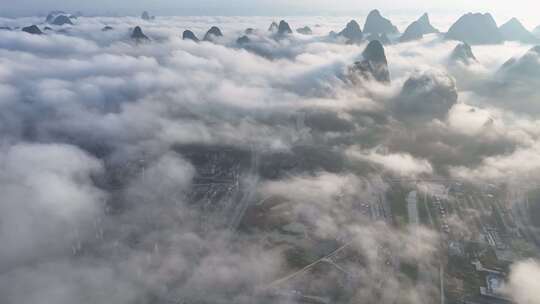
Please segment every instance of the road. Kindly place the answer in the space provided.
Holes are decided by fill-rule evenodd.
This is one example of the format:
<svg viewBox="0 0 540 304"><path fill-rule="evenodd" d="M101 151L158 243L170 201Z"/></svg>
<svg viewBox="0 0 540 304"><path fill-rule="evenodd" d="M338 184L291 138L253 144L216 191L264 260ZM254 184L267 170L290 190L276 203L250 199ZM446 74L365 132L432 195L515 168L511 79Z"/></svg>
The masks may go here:
<svg viewBox="0 0 540 304"><path fill-rule="evenodd" d="M248 208L250 203L253 199L256 193L258 184L260 179L258 174L259 160L259 155L257 151L252 147L252 154L250 170L246 177L242 182L241 189L245 192L241 200L240 200L235 208L235 211L229 224L229 228L234 231L237 230Z"/></svg>
<svg viewBox="0 0 540 304"><path fill-rule="evenodd" d="M432 289L428 287L439 281L439 295L441 300L441 304L444 304L444 283L443 279L444 275L444 271L442 261L439 261L439 267L435 267L434 265L418 264L418 278L417 287L420 291L420 294L424 295L424 299L421 299L422 303L430 303L430 299L436 298L436 295L428 292ZM415 225L413 224L419 225L418 196L417 191L412 191L407 198L409 218L409 224ZM427 202L427 195L424 193L424 205L427 210L428 217L431 225L435 230L439 230L434 223L433 216Z"/></svg>
<svg viewBox="0 0 540 304"><path fill-rule="evenodd" d="M407 197L406 202L407 200L407 206L409 222L410 225L418 225L420 224L419 219L418 202L417 195L417 191L411 191Z"/></svg>
<svg viewBox="0 0 540 304"><path fill-rule="evenodd" d="M338 253L350 245L353 242L348 242L325 256L308 265L301 269L282 278L276 280L267 285L264 289L269 289L274 287L295 277L306 272L311 268L319 263L324 262L329 260L333 257Z"/></svg>
<svg viewBox="0 0 540 304"><path fill-rule="evenodd" d="M419 216L417 191L411 191L406 198L409 222L409 224L413 226L417 226L420 224L419 220ZM422 292L419 294L424 295L427 288L432 282L430 273L428 269L426 269L426 265L420 263L417 265L418 269L418 277L417 288ZM422 299L422 303L427 303L427 298ZM416 240L419 242L419 239Z"/></svg>
<svg viewBox="0 0 540 304"><path fill-rule="evenodd" d="M439 269L440 288L440 300L441 304L445 304L445 300L444 283L444 268L441 262Z"/></svg>

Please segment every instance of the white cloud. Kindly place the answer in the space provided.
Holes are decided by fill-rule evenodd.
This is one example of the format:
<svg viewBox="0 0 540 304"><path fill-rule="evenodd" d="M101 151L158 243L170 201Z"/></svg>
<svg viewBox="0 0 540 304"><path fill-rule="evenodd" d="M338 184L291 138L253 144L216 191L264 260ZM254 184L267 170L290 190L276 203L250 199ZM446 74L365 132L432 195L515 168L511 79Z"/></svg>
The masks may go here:
<svg viewBox="0 0 540 304"><path fill-rule="evenodd" d="M99 173L102 168L99 161L75 147L66 145L20 144L2 148L0 156L0 186L3 196L0 206L0 241L4 247L0 255L0 269L9 269L28 262L35 258L44 258L48 255L71 251L71 246L84 236L95 219L101 217L105 194L92 185L91 175Z"/></svg>
<svg viewBox="0 0 540 304"><path fill-rule="evenodd" d="M515 300L517 304L540 304L540 295L537 293L540 288L540 266L536 260L525 260L512 265L508 284L504 288L506 293L507 293Z"/></svg>
<svg viewBox="0 0 540 304"><path fill-rule="evenodd" d="M453 106L449 113L448 118L448 122L451 128L455 129L457 131L467 135L478 135L482 133L489 132L490 123L494 122L492 117L489 111L482 109L476 108L472 106L465 104L461 103Z"/></svg>
<svg viewBox="0 0 540 304"><path fill-rule="evenodd" d="M428 174L434 172L430 162L424 159L419 159L407 153L382 153L377 149L363 150L358 147L352 147L346 150L347 156L353 160L360 160L370 162L378 165L395 174L404 176L409 175L415 176L424 173Z"/></svg>
<svg viewBox="0 0 540 304"><path fill-rule="evenodd" d="M535 144L534 146L526 147L521 147L509 154L505 155L498 155L484 158L481 163L474 167L457 166L450 169L451 175L457 178L462 178L471 181L492 181L500 182L521 180L528 181L538 173L540 169L540 144Z"/></svg>
<svg viewBox="0 0 540 304"><path fill-rule="evenodd" d="M8 294L7 304L47 299L55 303L109 302L122 304L154 296L159 298L220 299L223 294L236 294L235 303L253 303L246 290L274 279L283 264L281 247L269 251L257 235L234 234L219 227L217 215L203 212L191 202L193 182L200 174L197 167L177 153L179 147L198 143L206 149L225 146L255 153L262 160L257 173L279 172L269 180L262 179L257 195L285 197L290 203L289 216L312 226L315 237L335 239L344 235L354 237L356 248L374 259L372 265L360 270L363 275L384 278L376 250L377 244L386 244L410 262L433 256L437 235L429 230L398 232L383 223L374 224L358 210L358 203L376 201L388 187L381 178L387 173L410 176L438 174L437 169L451 162L455 176L484 178L526 174L538 161L538 119L486 106L491 101L477 91L452 109L448 122L407 126L387 110L389 101L396 97L409 75L433 68L446 69L447 58L455 44L433 36L411 43L386 46L393 82L391 86L368 83L361 88L350 86L343 78L347 67L358 58L366 45L341 45L326 38L328 31L342 29L350 17L291 17L292 27L311 26L316 35L308 38L297 34L277 42L265 32L273 17L164 17L148 23L134 17L80 18L67 34L28 35L17 31L0 31L0 188L4 196L0 204L0 241L5 249L0 252L0 294ZM480 63L469 76L481 85L497 65L524 46L506 45L478 49ZM180 34L189 27L200 36L212 25L219 25L227 36L218 44L181 41ZM514 152L475 155L473 160L463 151L474 150L488 137L492 143L502 138ZM246 27L257 27L257 53L240 49L233 43ZM129 41L129 29L140 23L153 42L137 45ZM387 281L405 291L412 302L419 296L410 283L393 277ZM374 175L365 175L343 165L353 162L371 163ZM42 18L0 20L14 27L40 22ZM486 117L496 118L488 134L484 134ZM377 286L358 291L358 296L369 296ZM422 238L422 247L409 236L414 233ZM105 24L115 27L112 32L100 32ZM388 146L391 153L382 153L376 146ZM438 147L441 155L430 154L432 145ZM420 137L426 131L434 131L435 135ZM401 18L398 23L405 26L409 19Z"/></svg>

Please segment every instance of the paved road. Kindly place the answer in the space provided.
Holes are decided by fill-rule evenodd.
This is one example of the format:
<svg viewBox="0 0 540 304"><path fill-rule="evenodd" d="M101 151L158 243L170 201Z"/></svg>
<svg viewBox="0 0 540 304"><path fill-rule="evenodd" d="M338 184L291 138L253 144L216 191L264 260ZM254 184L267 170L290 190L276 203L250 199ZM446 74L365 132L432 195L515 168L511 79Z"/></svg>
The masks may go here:
<svg viewBox="0 0 540 304"><path fill-rule="evenodd" d="M421 303L425 304L430 303L430 299L433 299L435 295L431 293L432 289L430 287L436 282L441 280L442 276L440 271L442 266L441 264L437 270L431 265L427 265L422 263L423 264L418 264L418 275L417 288L422 296ZM411 191L406 199L409 219L409 225L419 225L420 223L419 219L418 200L418 195L417 191ZM429 208L427 213L430 214ZM443 296L441 291L441 293L441 299ZM430 220L432 221L431 215Z"/></svg>
<svg viewBox="0 0 540 304"><path fill-rule="evenodd" d="M266 288L267 289L277 286L282 283L287 281L299 275L308 271L314 266L321 262L323 262L329 260L333 257L338 253L347 247L352 243L350 242L349 242L340 247L329 254L310 264L299 270L284 277L274 281L267 285Z"/></svg>
<svg viewBox="0 0 540 304"><path fill-rule="evenodd" d="M252 155L250 172L248 173L247 177L243 182L241 191L245 192L242 198L238 203L238 204L235 208L235 212L229 224L230 229L234 231L238 228L248 208L250 203L254 197L257 190L257 186L259 182L258 168L259 166L259 156L258 152L254 149L252 149Z"/></svg>
<svg viewBox="0 0 540 304"><path fill-rule="evenodd" d="M407 197L406 202L407 200L407 206L409 222L410 225L419 225L419 217L418 206L417 191L411 191Z"/></svg>
<svg viewBox="0 0 540 304"><path fill-rule="evenodd" d="M440 284L440 300L441 304L445 304L445 300L444 283L444 268L441 262L439 270Z"/></svg>

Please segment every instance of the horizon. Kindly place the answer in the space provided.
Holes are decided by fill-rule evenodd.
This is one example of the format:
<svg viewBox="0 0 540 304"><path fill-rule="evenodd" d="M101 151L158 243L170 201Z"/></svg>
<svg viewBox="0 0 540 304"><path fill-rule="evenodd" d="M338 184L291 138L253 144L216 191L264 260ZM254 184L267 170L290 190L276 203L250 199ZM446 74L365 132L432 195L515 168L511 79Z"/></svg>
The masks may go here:
<svg viewBox="0 0 540 304"><path fill-rule="evenodd" d="M426 12L433 16L440 15L452 15L458 17L469 12L491 13L499 25L513 17L517 18L529 28L540 26L540 19L535 12L540 6L536 1L524 0L513 1L511 6L505 4L501 1L477 1L472 4L462 1L439 1L435 3L425 0L414 0L402 1L397 4L391 1L361 1L345 0L334 2L328 0L298 1L292 4L284 0L261 0L255 3L245 0L237 0L224 4L220 1L211 0L197 1L188 0L181 3L170 0L151 1L143 0L131 1L123 5L124 1L117 1L113 3L109 1L97 0L90 3L74 3L63 0L21 0L16 3L4 4L4 9L0 13L0 17L11 18L21 17L44 16L54 10L62 10L70 12L80 11L89 16L140 16L141 11L147 11L156 16L337 16L363 16L373 9L378 9L385 15L408 15L413 16Z"/></svg>
<svg viewBox="0 0 540 304"><path fill-rule="evenodd" d="M523 17L507 14L497 14L487 11L449 11L445 12L441 11L430 11L380 10L382 15L398 23L399 30L404 30L407 25L421 16L422 14L427 13L433 23L438 25L442 29L448 28L452 23L456 21L462 16L469 13L490 13L499 27L511 19L516 18L528 29L532 31L540 27L540 18L532 17ZM144 10L156 17L211 17L215 18L224 17L240 17L244 18L248 17L259 18L259 17L280 19L308 17L347 18L353 19L363 23L371 10L361 11L355 13L345 14L321 14L317 15L309 14L296 14L284 15L276 14L258 15L240 14L236 15L232 14L228 15L206 15L184 14L155 14L150 10ZM143 11L127 14L122 14L113 12L103 13L90 13L83 11L59 10L68 13L82 12L83 17L131 17L138 18ZM44 18L54 9L49 11L43 11L35 14L7 15L0 14L0 19L38 18Z"/></svg>

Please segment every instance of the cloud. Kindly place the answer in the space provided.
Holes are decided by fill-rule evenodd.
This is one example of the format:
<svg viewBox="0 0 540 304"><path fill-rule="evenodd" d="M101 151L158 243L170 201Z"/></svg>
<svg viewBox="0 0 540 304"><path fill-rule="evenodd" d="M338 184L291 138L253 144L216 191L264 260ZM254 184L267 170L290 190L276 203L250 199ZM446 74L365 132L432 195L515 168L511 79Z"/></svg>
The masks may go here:
<svg viewBox="0 0 540 304"><path fill-rule="evenodd" d="M539 122L536 117L526 116L496 108L488 104L488 100L475 94L464 94L462 99L465 103L456 104L450 111L447 122L449 127L454 131L465 135L478 137L494 141L498 139L503 138L523 146L529 146L534 144L540 134L537 128ZM470 105L475 103L479 105Z"/></svg>
<svg viewBox="0 0 540 304"><path fill-rule="evenodd" d="M354 299L377 299L382 303L393 303L398 296L404 303L414 303L420 298L431 299L431 293L436 286L427 283L425 289L413 288L414 284L411 280L402 274L393 272L387 268L389 263L409 263L430 269L435 260L439 235L434 231L422 227L410 226L403 230L397 230L382 219L370 219L371 215L362 212L364 206L371 205L376 208L380 193L387 190L388 186L379 176L373 175L360 178L353 175L339 175L326 172L320 172L312 176L297 176L277 181L266 182L260 188L259 192L266 201L284 199L285 201L267 211L267 216L271 218L281 214L287 223L301 223L307 227L314 227L314 229L306 229L306 233L314 238L348 240L349 247L347 251L361 258L363 262L358 264L348 261L345 268L352 281L354 277L360 278L354 288L342 293ZM333 278L332 272L325 272L326 280L315 277L299 281L298 286L291 282L293 288L303 288L324 290L336 280L340 281L339 276ZM392 295L376 296L388 288L392 288L397 291ZM343 287L335 286L339 291ZM368 277L369 281L361 279ZM381 252L388 252L387 256Z"/></svg>
<svg viewBox="0 0 540 304"><path fill-rule="evenodd" d="M6 246L0 256L0 269L5 270L25 264L34 259L71 251L73 245L86 234L91 233L92 224L101 216L105 194L93 185L91 178L93 174L99 174L102 169L101 162L74 146L51 144L18 144L10 147L3 147L0 156L0 167L2 168L0 176L0 188L4 194L0 211L1 225L0 242Z"/></svg>
<svg viewBox="0 0 540 304"><path fill-rule="evenodd" d="M407 153L382 153L378 150L374 149L368 150L362 150L358 147L352 147L345 151L349 158L356 160L360 160L370 162L380 166L389 171L395 174L404 176L411 175L428 174L433 172L433 169L429 161L422 159L418 159Z"/></svg>
<svg viewBox="0 0 540 304"><path fill-rule="evenodd" d="M483 87L484 94L492 97L492 101L499 107L520 113L539 113L540 109L535 105L538 98L537 90L531 89L538 85L538 80L540 76L538 69L540 66L540 58L539 49L535 47L529 50L525 50L506 61L497 71L494 78Z"/></svg>
<svg viewBox="0 0 540 304"><path fill-rule="evenodd" d="M534 146L519 148L513 152L506 155L499 155L484 158L480 164L472 168L461 166L451 168L450 173L457 178L462 178L471 181L481 181L485 180L499 182L505 181L520 180L524 181L528 180L530 176L534 176L540 168L540 146L536 143Z"/></svg>
<svg viewBox="0 0 540 304"><path fill-rule="evenodd" d="M17 31L0 31L0 48L3 49L13 51L21 51L34 54L39 54L57 56L64 56L74 54L90 54L98 51L98 47L94 42L76 37L72 37L59 34L54 34L46 36L37 35L33 35Z"/></svg>
<svg viewBox="0 0 540 304"><path fill-rule="evenodd" d="M420 74L413 75L406 80L400 93L395 100L396 117L400 119L412 120L416 122L426 119L431 120L436 118L441 119L445 119L450 108L457 102L458 96L457 88L454 79L444 72L431 70Z"/></svg>
<svg viewBox="0 0 540 304"><path fill-rule="evenodd" d="M390 176L449 176L467 179L503 179L509 176L522 178L537 171L539 117L500 107L501 99L480 89L494 76L495 67L523 49L522 45L487 46L475 50L479 65L451 72L456 82L447 73L447 59L455 44L430 35L419 41L385 46L393 79L390 86L367 82L355 87L343 77L348 67L359 57L366 45L346 45L328 38L328 31L342 29L349 17L296 17L289 20L293 27L308 25L316 32L314 36L295 35L276 41L266 30L273 17L162 17L149 23L133 17L81 17L68 32L34 36L17 31L0 31L0 187L4 196L0 203L0 290L7 304L43 300L56 303L91 303L107 301L114 304L175 301L257 303L259 289L292 270L287 259L287 250L300 248L323 254L317 243L336 245L349 241L354 254L367 258L368 265L346 265L363 280L349 297L361 301L389 289L401 291L405 302L416 302L430 292L414 288L414 282L398 272L388 271L385 259L381 259L381 245L405 262L432 267L439 241L437 232L418 226L397 230L380 218L376 218L363 206L377 203L391 187L384 181ZM408 121L394 106L407 79L426 75L425 86L418 86L408 97L414 109L426 110L428 119ZM252 214L269 201L281 203L262 214L276 226L231 227L231 214ZM216 43L183 41L179 35L188 28L200 35L213 25L220 25L226 37ZM129 30L139 24L153 42L136 45L129 40ZM252 38L252 48L242 49L235 42L248 26L258 28ZM287 223L300 224L307 237L299 240L282 232ZM12 27L42 22L37 18L2 20ZM452 97L441 112L430 107L447 95ZM322 288L327 281L314 279L305 284ZM427 185L429 192L438 191L442 185ZM111 32L100 31L105 24L114 28ZM380 301L390 304L392 294ZM335 284L339 275L328 275ZM469 87L460 84L474 79Z"/></svg>
<svg viewBox="0 0 540 304"><path fill-rule="evenodd" d="M540 298L538 295L538 288L540 288L540 266L537 261L531 260L525 260L512 265L508 283L504 288L506 293L507 293L519 304L536 304L540 303Z"/></svg>
<svg viewBox="0 0 540 304"><path fill-rule="evenodd" d="M78 262L46 262L33 267L25 267L15 271L7 272L0 276L0 290L6 303L29 302L39 302L45 298L59 304L66 304L75 302L82 303L90 303L96 300L112 303L130 303L139 299L141 295L137 289L126 278L118 277L112 268L108 268L101 264Z"/></svg>
<svg viewBox="0 0 540 304"><path fill-rule="evenodd" d="M451 108L448 117L448 122L451 128L459 132L469 135L481 135L487 133L493 121L491 114L488 110L476 108L466 104L457 104Z"/></svg>

